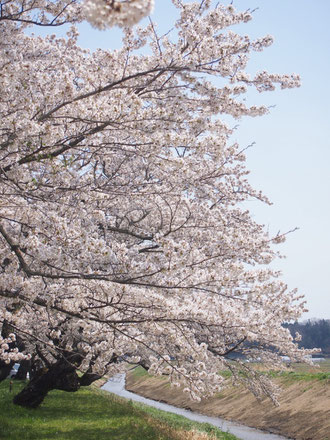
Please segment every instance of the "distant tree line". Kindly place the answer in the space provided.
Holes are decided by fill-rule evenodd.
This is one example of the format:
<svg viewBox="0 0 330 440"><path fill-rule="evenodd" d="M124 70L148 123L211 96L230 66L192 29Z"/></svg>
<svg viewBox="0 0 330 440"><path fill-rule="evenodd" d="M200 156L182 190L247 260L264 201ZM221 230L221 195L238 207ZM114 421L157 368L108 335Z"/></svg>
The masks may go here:
<svg viewBox="0 0 330 440"><path fill-rule="evenodd" d="M299 347L310 348L319 348L322 350L322 354L326 356L330 356L330 319L322 319L318 320L308 320L303 322L287 323L283 324L284 327L289 329L293 337L297 331L302 337L301 341L299 343Z"/></svg>

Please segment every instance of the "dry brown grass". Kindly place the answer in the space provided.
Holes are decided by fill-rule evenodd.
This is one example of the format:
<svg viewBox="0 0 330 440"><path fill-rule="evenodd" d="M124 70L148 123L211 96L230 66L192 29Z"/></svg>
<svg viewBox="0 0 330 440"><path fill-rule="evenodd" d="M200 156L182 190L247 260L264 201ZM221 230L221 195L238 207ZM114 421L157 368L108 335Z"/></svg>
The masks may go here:
<svg viewBox="0 0 330 440"><path fill-rule="evenodd" d="M176 435L177 435L176 439L179 440L217 440L217 437L211 434L203 433L196 431L177 431Z"/></svg>

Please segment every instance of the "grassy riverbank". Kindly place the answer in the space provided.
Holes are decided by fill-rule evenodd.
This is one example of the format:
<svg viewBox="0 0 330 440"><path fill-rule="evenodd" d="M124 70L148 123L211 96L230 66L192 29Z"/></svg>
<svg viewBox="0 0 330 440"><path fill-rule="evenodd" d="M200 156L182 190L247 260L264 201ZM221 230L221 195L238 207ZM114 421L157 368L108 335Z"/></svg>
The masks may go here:
<svg viewBox="0 0 330 440"><path fill-rule="evenodd" d="M13 395L19 391L24 384L17 382L13 382L13 391L9 393L9 380L0 383L0 440L7 440L164 440L236 440L234 436L224 433L208 424L199 424L178 416L167 413L125 400L93 387L84 388L75 393L69 393L58 391L54 391L49 394L40 408L34 410L22 408L12 404Z"/></svg>
<svg viewBox="0 0 330 440"><path fill-rule="evenodd" d="M255 399L253 395L241 386L235 386L230 385L215 397L203 400L199 403L193 402L179 389L170 387L166 377L151 377L141 368L131 371L127 376L126 388L141 395L157 400L165 401L176 406L186 408L212 416L224 417L229 420L234 420L255 428L268 430L298 440L330 440L330 359L320 364L319 368L301 364L292 365L290 370L280 373L267 371L263 374L269 374L273 379L283 390L280 399L280 407L274 407L270 401L265 398L260 402ZM224 372L224 376L230 381L230 372Z"/></svg>

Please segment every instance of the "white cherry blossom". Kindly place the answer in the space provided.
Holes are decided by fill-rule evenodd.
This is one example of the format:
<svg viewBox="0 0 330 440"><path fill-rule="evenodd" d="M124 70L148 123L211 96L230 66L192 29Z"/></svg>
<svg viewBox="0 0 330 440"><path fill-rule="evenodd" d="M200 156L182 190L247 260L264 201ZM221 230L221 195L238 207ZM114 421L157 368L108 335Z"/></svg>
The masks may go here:
<svg viewBox="0 0 330 440"><path fill-rule="evenodd" d="M251 78L246 70L250 51L266 49L273 40L268 36L254 41L231 30L230 26L251 20L251 15L220 4L212 9L209 1L190 3L172 1L180 13L174 31L164 36L158 35L156 25L151 23L144 28L126 28L121 50L114 51L98 50L91 53L77 46L77 29L72 27L66 38L31 36L24 29L33 23L48 26L79 22L86 16L95 27L104 28L117 23L121 26L131 25L151 11L151 1L107 2L100 0L87 2L10 0L1 3L0 30L0 272L1 321L6 320L32 351L37 347L41 356L55 357L61 350L79 352L84 359L81 368L102 374L120 369L122 361L140 362L157 374L168 374L173 384L182 385L195 400L215 392L224 384L217 371L226 367L259 397L263 392L276 399L276 389L249 365L231 357L238 350L253 359L260 358L266 364L281 367L281 354L303 361L307 352L299 349L282 323L299 318L305 308L302 296L290 290L268 266L278 255L273 245L286 239L284 233L271 238L263 226L255 222L242 203L253 198L268 203L267 197L249 185L245 163L245 147L232 142L229 119L260 116L268 112L266 107L245 104L244 97L252 87L260 92L300 86L298 75L280 75L261 71ZM3 347L0 357L6 359L12 355Z"/></svg>

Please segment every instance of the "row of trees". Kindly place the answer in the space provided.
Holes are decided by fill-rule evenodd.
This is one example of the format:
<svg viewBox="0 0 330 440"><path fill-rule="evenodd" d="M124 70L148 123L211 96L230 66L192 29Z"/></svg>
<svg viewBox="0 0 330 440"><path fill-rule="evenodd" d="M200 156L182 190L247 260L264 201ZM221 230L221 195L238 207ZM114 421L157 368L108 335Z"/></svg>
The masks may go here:
<svg viewBox="0 0 330 440"><path fill-rule="evenodd" d="M73 390L105 374L120 370L125 362L140 363L154 373L169 375L172 383L183 386L194 400L213 393L223 385L218 370L227 367L258 396L264 393L276 400L275 390L266 378L238 360L228 363L231 354L238 350L272 365L281 365L281 354L302 361L306 352L298 348L283 322L297 320L304 310L303 298L290 290L268 266L277 254L272 245L284 240L285 235L269 236L266 230L252 219L242 202L252 198L267 202L267 198L248 184L244 148L231 141L232 128L221 119L222 115L236 119L246 116L259 116L269 112L265 106L248 106L244 98L250 87L262 92L299 86L299 76L274 74L262 71L251 77L246 70L249 53L262 50L272 43L270 35L254 40L231 31L230 26L251 20L251 13L221 4L212 7L209 0L192 3L173 0L178 16L172 31L161 36L152 20L143 28L125 28L121 50L100 50L90 53L78 47L76 23L86 18L99 28L117 23L129 26L150 10L151 1L106 2L90 0L88 4L73 0L0 0L0 291L2 336L7 342L2 343L0 355L7 366L21 355L30 356L36 375L14 402L27 406L37 406L51 388ZM32 36L25 32L29 26L60 26L70 22L72 26L65 38ZM18 340L9 345L7 340L13 332ZM77 377L77 368L85 373L82 380Z"/></svg>
<svg viewBox="0 0 330 440"><path fill-rule="evenodd" d="M284 324L284 327L289 329L293 336L297 331L301 336L301 341L299 341L299 347L312 348L316 347L321 349L321 354L328 356L330 356L330 320L321 319L317 320L308 320L304 322L296 322L288 324Z"/></svg>

